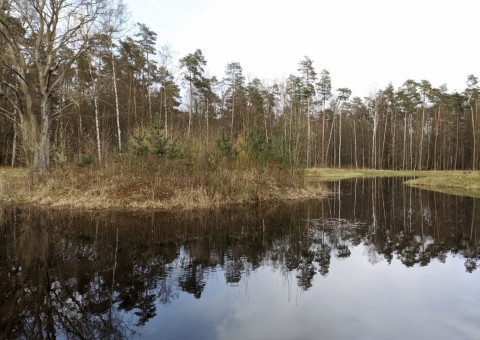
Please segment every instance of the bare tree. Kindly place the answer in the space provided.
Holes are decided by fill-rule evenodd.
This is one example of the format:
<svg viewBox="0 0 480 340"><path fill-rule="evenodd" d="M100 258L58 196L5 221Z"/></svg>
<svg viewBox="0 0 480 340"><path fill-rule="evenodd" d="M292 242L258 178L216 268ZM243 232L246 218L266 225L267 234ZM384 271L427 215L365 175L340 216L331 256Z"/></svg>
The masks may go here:
<svg viewBox="0 0 480 340"><path fill-rule="evenodd" d="M114 40L118 39L118 37L125 30L127 19L125 6L122 0L110 0L111 2L107 9L103 14L103 25L102 29L108 36L110 51L113 84L115 100L116 123L117 127L117 139L119 151L122 151L122 144L119 101L117 80L116 71L116 65L114 51Z"/></svg>
<svg viewBox="0 0 480 340"><path fill-rule="evenodd" d="M52 120L66 108L56 105L52 105L52 99L66 73L87 47L87 40L83 39L84 32L93 29L94 22L104 7L104 0L11 0L9 8L4 0L0 0L0 35L7 45L7 57L2 62L2 67L6 68L17 77L18 83L7 83L19 101L11 100L12 106L18 111L21 139L25 149L27 162L37 170L46 170L50 163L50 129Z"/></svg>

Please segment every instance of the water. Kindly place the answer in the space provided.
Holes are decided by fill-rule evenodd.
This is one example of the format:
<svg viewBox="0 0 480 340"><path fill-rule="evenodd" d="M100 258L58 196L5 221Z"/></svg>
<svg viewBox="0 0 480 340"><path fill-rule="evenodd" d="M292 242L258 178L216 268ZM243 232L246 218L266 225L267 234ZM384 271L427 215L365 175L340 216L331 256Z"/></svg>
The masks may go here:
<svg viewBox="0 0 480 340"><path fill-rule="evenodd" d="M2 207L0 211L0 338L54 338L241 339L480 339L480 259L480 204L478 200L418 190L405 186L399 178L335 182L331 184L334 194L326 199L291 204L260 206L190 214L77 213L69 211L45 211L23 207Z"/></svg>

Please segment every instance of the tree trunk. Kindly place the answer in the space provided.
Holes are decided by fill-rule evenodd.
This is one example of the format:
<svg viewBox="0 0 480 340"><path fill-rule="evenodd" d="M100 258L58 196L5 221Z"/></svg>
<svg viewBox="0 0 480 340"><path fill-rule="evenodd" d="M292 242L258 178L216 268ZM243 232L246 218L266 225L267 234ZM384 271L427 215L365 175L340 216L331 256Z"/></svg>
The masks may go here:
<svg viewBox="0 0 480 340"><path fill-rule="evenodd" d="M16 110L14 112L14 121L13 123L14 133L12 145L12 155L11 166L14 167L15 165L16 158L17 140L17 133Z"/></svg>
<svg viewBox="0 0 480 340"><path fill-rule="evenodd" d="M396 122L394 122L394 119L392 115L392 117L393 132L392 137L392 169L396 170L396 164L397 166L396 157L395 143L396 141Z"/></svg>
<svg viewBox="0 0 480 340"><path fill-rule="evenodd" d="M231 122L231 133L230 138L233 143L233 138L234 122L235 101L234 94L232 94L232 105Z"/></svg>
<svg viewBox="0 0 480 340"><path fill-rule="evenodd" d="M119 103L117 85L115 66L115 58L113 50L113 44L111 44L110 49L111 49L112 69L112 73L114 89L115 102L116 116L117 132L118 144L118 148L119 152L122 152L122 142L121 133L120 118Z"/></svg>
<svg viewBox="0 0 480 340"><path fill-rule="evenodd" d="M169 138L168 137L168 110L167 99L167 95L166 88L164 88L164 101L165 119L165 137Z"/></svg>
<svg viewBox="0 0 480 340"><path fill-rule="evenodd" d="M475 120L475 116L473 107L470 103L471 113L472 131L473 143L472 162L472 170L475 171L476 169L476 135Z"/></svg>
<svg viewBox="0 0 480 340"><path fill-rule="evenodd" d="M339 139L338 156L338 166L340 169L341 165L341 158L342 140L342 108L340 108L339 117Z"/></svg>
<svg viewBox="0 0 480 340"><path fill-rule="evenodd" d="M207 146L209 143L209 100L207 95L206 102L206 130Z"/></svg>
<svg viewBox="0 0 480 340"><path fill-rule="evenodd" d="M190 136L192 123L193 109L193 82L191 79L190 83L190 87L189 92L190 92L189 105L189 119L188 124L187 135Z"/></svg>
<svg viewBox="0 0 480 340"><path fill-rule="evenodd" d="M311 140L311 130L310 111L310 97L308 97L307 100L307 149L306 162L306 166L308 167L310 166Z"/></svg>
<svg viewBox="0 0 480 340"><path fill-rule="evenodd" d="M90 76L92 81L94 96L93 96L95 112L95 121L96 135L97 153L97 157L100 162L102 158L101 155L101 149L100 130L99 113L98 100L97 83L100 78L100 65L98 65L97 72L97 79L94 79L93 74L92 66L90 60L89 64L89 68Z"/></svg>
<svg viewBox="0 0 480 340"><path fill-rule="evenodd" d="M388 122L388 112L386 112L384 116L384 129L383 134L382 149L380 163L380 168L385 169L383 168L387 168L386 164L385 163L385 152L386 138ZM388 164L388 157L386 163Z"/></svg>
<svg viewBox="0 0 480 340"><path fill-rule="evenodd" d="M424 104L422 108L422 117L420 129L421 129L420 141L419 150L419 159L418 170L420 170L420 172L423 168L423 163L422 165L423 159L423 146L424 134L425 114L425 97L424 99Z"/></svg>
<svg viewBox="0 0 480 340"><path fill-rule="evenodd" d="M333 114L333 118L332 120L331 127L329 135L329 137L326 150L326 166L328 166L328 158L330 145L334 127L335 125L335 114ZM335 155L335 151L334 149L334 153Z"/></svg>
<svg viewBox="0 0 480 340"><path fill-rule="evenodd" d="M377 169L377 151L376 138L378 122L378 113L376 109L374 109L373 116L373 124L372 143L372 158L373 168L376 169Z"/></svg>
<svg viewBox="0 0 480 340"><path fill-rule="evenodd" d="M434 170L436 170L438 169L437 158L437 153L438 137L440 122L440 120L441 106L439 105L436 121L435 127L435 131L434 150L433 154L434 158L433 162L434 164Z"/></svg>
<svg viewBox="0 0 480 340"><path fill-rule="evenodd" d="M325 167L326 165L325 145L325 137L326 119L326 103L324 99L323 102L323 109L322 128L322 167Z"/></svg>
<svg viewBox="0 0 480 340"><path fill-rule="evenodd" d="M264 122L265 136L267 144L269 142L268 131L267 121L267 117L264 113Z"/></svg>
<svg viewBox="0 0 480 340"><path fill-rule="evenodd" d="M459 118L457 114L456 125L456 142L455 151L454 166L454 170L458 169L457 168L458 159L459 145Z"/></svg>
<svg viewBox="0 0 480 340"><path fill-rule="evenodd" d="M94 97L95 117L96 136L97 148L97 156L99 161L101 161L102 157L101 156L101 148L100 131L99 112L98 103L98 99L96 93Z"/></svg>
<svg viewBox="0 0 480 340"><path fill-rule="evenodd" d="M292 142L293 124L293 118L294 110L294 106L292 103L292 106L289 119L289 129L288 136L289 154L292 154Z"/></svg>
<svg viewBox="0 0 480 340"><path fill-rule="evenodd" d="M47 171L50 163L50 118L48 114L48 109L49 103L47 98L43 98L41 105L41 115L42 123L40 127L40 135L36 144L34 147L33 164L33 169L43 171Z"/></svg>
<svg viewBox="0 0 480 340"><path fill-rule="evenodd" d="M411 130L409 132L410 144L409 143L410 147L409 149L410 157L410 170L415 170L415 167L413 159L413 132L410 132ZM410 116L410 130L412 126L412 124L413 118L411 114Z"/></svg>
<svg viewBox="0 0 480 340"><path fill-rule="evenodd" d="M147 63L147 92L148 98L149 116L152 123L153 121L152 108L151 97L151 93L150 74L149 53L148 52L147 55L147 59L146 57Z"/></svg>
<svg viewBox="0 0 480 340"><path fill-rule="evenodd" d="M353 125L354 143L354 151L355 167L358 168L357 148L357 142L356 127L356 123L354 118L353 121Z"/></svg>
<svg viewBox="0 0 480 340"><path fill-rule="evenodd" d="M407 113L405 113L404 118L404 126L403 151L402 166L402 170L406 170L406 148L407 150L406 142L407 136L406 138L407 132Z"/></svg>

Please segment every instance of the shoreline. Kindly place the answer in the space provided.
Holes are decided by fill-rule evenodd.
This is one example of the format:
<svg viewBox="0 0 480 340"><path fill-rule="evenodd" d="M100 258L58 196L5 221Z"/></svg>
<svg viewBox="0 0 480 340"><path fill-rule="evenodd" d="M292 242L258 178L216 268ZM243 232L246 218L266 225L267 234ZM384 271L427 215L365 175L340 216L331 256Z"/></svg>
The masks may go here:
<svg viewBox="0 0 480 340"><path fill-rule="evenodd" d="M129 192L109 191L103 187L90 184L87 190L76 189L73 185L63 187L59 185L65 181L52 178L53 174L42 174L44 183L33 183L32 173L23 168L0 168L0 203L15 205L33 205L41 207L57 209L72 209L90 211L130 211L134 212L151 211L179 212L223 208L305 200L325 197L329 194L324 184L333 181L355 178L396 177L411 177L405 183L413 187L456 195L480 198L480 171L402 171L359 169L305 169L304 185L295 187L284 187L270 180L255 184L253 192L236 192L232 193L218 192L208 192L208 187L202 186L178 188L169 195L156 199L149 198L145 193L149 188L145 186L136 191ZM74 182L79 178L69 178Z"/></svg>
<svg viewBox="0 0 480 340"><path fill-rule="evenodd" d="M272 178L260 184L255 183L254 188L245 188L244 192L240 191L231 193L221 192L209 192L208 188L200 185L175 189L170 193L155 200L148 196L149 187L145 186L136 187L136 191L126 192L121 188L116 187L110 191L99 185L93 185L97 181L92 177L86 190L75 189L73 185L58 186L65 181L57 179L52 173L40 174L41 180L32 179L33 174L26 169L18 168L0 168L0 204L19 205L30 205L52 209L70 209L90 211L124 211L141 212L145 211L176 212L215 209L263 204L298 201L326 197L329 191L320 183L307 184L296 187L290 186L281 188ZM154 177L153 175L146 175L151 181ZM71 178L73 182L80 179ZM122 185L129 185L132 183L122 183Z"/></svg>
<svg viewBox="0 0 480 340"><path fill-rule="evenodd" d="M353 178L395 177L411 177L404 182L408 185L422 189L460 196L480 198L480 171L451 170L439 171L430 170L422 171L384 170L360 169L323 169L317 168L315 169L307 169L306 176L311 180L327 182Z"/></svg>

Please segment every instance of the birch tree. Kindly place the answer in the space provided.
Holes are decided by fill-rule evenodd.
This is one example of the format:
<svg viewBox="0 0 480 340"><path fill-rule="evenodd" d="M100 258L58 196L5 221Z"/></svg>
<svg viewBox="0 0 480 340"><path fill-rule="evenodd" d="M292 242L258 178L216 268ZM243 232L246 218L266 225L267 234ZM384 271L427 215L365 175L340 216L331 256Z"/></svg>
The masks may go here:
<svg viewBox="0 0 480 340"><path fill-rule="evenodd" d="M118 0L112 2L107 11L104 12L103 24L102 31L107 34L109 43L112 73L112 78L114 91L117 134L118 151L122 152L122 133L120 121L120 111L118 91L116 68L116 59L114 51L115 42L125 29L126 21L127 20L125 6L122 0Z"/></svg>

